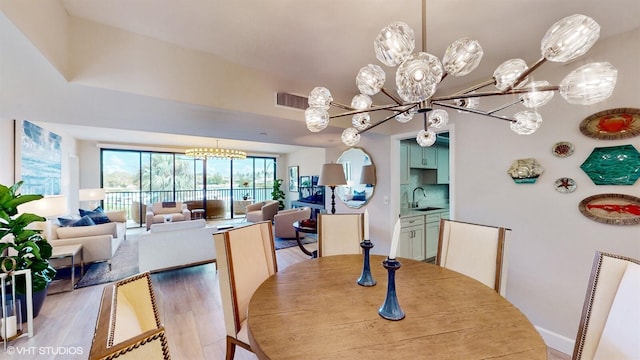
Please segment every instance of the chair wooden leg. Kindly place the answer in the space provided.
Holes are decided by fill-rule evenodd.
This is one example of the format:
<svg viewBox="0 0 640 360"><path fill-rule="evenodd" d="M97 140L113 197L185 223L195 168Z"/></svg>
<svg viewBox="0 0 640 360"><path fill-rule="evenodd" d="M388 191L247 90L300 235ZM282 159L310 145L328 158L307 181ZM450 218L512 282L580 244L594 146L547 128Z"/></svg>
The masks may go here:
<svg viewBox="0 0 640 360"><path fill-rule="evenodd" d="M226 341L226 360L233 360L235 353L236 348L236 344L231 337L227 336Z"/></svg>

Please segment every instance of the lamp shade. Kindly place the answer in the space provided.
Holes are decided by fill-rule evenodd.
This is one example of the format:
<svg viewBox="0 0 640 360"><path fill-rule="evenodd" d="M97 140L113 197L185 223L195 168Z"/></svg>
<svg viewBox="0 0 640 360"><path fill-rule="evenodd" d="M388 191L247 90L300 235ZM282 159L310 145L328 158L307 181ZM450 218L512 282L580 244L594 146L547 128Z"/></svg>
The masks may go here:
<svg viewBox="0 0 640 360"><path fill-rule="evenodd" d="M105 190L102 188L96 188L92 189L80 189L79 192L79 200L82 201L91 201L104 200L105 198Z"/></svg>
<svg viewBox="0 0 640 360"><path fill-rule="evenodd" d="M327 164L323 164L318 182L318 185L331 186L346 185L347 183L344 172L342 164L334 163Z"/></svg>
<svg viewBox="0 0 640 360"><path fill-rule="evenodd" d="M376 183L376 179L375 168L373 164L368 164L370 165L363 165L361 173L360 184L375 185Z"/></svg>
<svg viewBox="0 0 640 360"><path fill-rule="evenodd" d="M38 200L29 202L18 206L18 213L29 213L44 217L50 217L59 215L63 215L67 213L67 201L65 196L61 195L59 196L50 196L44 197Z"/></svg>

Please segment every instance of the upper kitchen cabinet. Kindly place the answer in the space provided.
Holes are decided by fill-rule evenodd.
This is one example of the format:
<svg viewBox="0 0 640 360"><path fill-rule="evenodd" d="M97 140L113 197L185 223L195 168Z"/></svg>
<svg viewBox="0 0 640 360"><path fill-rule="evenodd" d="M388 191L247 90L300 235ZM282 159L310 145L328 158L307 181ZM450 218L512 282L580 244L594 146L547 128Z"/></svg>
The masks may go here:
<svg viewBox="0 0 640 360"><path fill-rule="evenodd" d="M409 184L410 171L409 164L409 144L402 142L400 144L400 184L403 185Z"/></svg>
<svg viewBox="0 0 640 360"><path fill-rule="evenodd" d="M442 146L435 146L431 148L436 151L436 157L438 166L435 171L430 171L424 172L423 177L423 183L428 184L450 184L449 157L449 148Z"/></svg>
<svg viewBox="0 0 640 360"><path fill-rule="evenodd" d="M412 143L409 148L409 162L411 168L428 169L436 169L438 164L437 163L437 150L433 147L422 147L416 143Z"/></svg>

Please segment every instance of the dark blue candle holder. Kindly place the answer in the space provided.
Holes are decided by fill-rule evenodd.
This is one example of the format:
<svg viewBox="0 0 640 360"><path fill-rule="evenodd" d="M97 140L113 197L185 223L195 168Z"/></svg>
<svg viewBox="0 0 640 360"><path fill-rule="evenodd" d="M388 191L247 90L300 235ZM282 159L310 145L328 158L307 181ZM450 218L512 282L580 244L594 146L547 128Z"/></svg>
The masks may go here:
<svg viewBox="0 0 640 360"><path fill-rule="evenodd" d="M388 271L388 281L386 297L383 304L378 311L379 315L384 318L390 320L402 320L405 316L405 312L401 309L397 299L395 284L395 271L401 267L401 263L395 259L391 259L387 258L382 264Z"/></svg>
<svg viewBox="0 0 640 360"><path fill-rule="evenodd" d="M373 279L370 268L370 259L369 252L370 254L370 249L374 247L373 243L369 240L363 240L360 244L361 248L363 248L363 268L362 273L357 281L358 284L362 286L373 286L377 283L375 279Z"/></svg>

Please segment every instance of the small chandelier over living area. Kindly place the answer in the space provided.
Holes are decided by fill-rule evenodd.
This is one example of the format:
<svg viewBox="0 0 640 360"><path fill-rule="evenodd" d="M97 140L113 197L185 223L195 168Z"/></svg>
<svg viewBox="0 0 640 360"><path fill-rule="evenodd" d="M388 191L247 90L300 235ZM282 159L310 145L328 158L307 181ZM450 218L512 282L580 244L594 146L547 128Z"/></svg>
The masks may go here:
<svg viewBox="0 0 640 360"><path fill-rule="evenodd" d="M185 150L185 155L191 156L195 158L202 159L212 158L231 159L245 159L247 156L246 152L238 150L220 148L217 139L215 148L190 148Z"/></svg>
<svg viewBox="0 0 640 360"><path fill-rule="evenodd" d="M546 81L529 81L529 75L547 61L565 63L586 53L599 38L600 26L590 17L578 14L565 17L554 24L548 29L541 42L542 57L530 66L522 59L510 59L499 65L490 79L464 90L448 95L437 95L438 85L448 76L465 76L479 65L484 52L477 41L466 38L457 39L446 50L442 60L426 52L425 0L423 0L423 21L422 26L423 52L412 53L415 47L414 31L404 22L394 22L383 28L373 43L377 59L386 66L396 67L396 96L383 87L387 76L380 65L370 64L360 69L355 81L360 93L354 96L350 105L334 102L330 91L323 87L315 87L309 95L305 118L308 129L313 132L321 131L328 126L330 118L352 116L352 127L345 129L342 134L342 142L348 146L355 146L360 140L360 134L394 118L399 122L406 123L418 113L423 113L424 128L417 134L416 141L422 146L432 146L437 138L433 129L442 128L448 123L448 112L433 107L454 109L510 122L511 129L518 134L525 135L535 133L542 121L542 117L535 109L548 103L557 91L570 104L590 105L607 99L612 94L617 78L617 71L609 62L593 62L571 71L557 87ZM517 99L491 110L480 110L480 99L484 96L517 95ZM512 118L497 114L503 110L520 103L529 109L516 113ZM391 100L391 104L375 105L370 97L381 92ZM391 113L378 123L372 124L369 112L384 111ZM332 105L345 111L330 117L328 111ZM493 84L498 90L478 91Z"/></svg>

